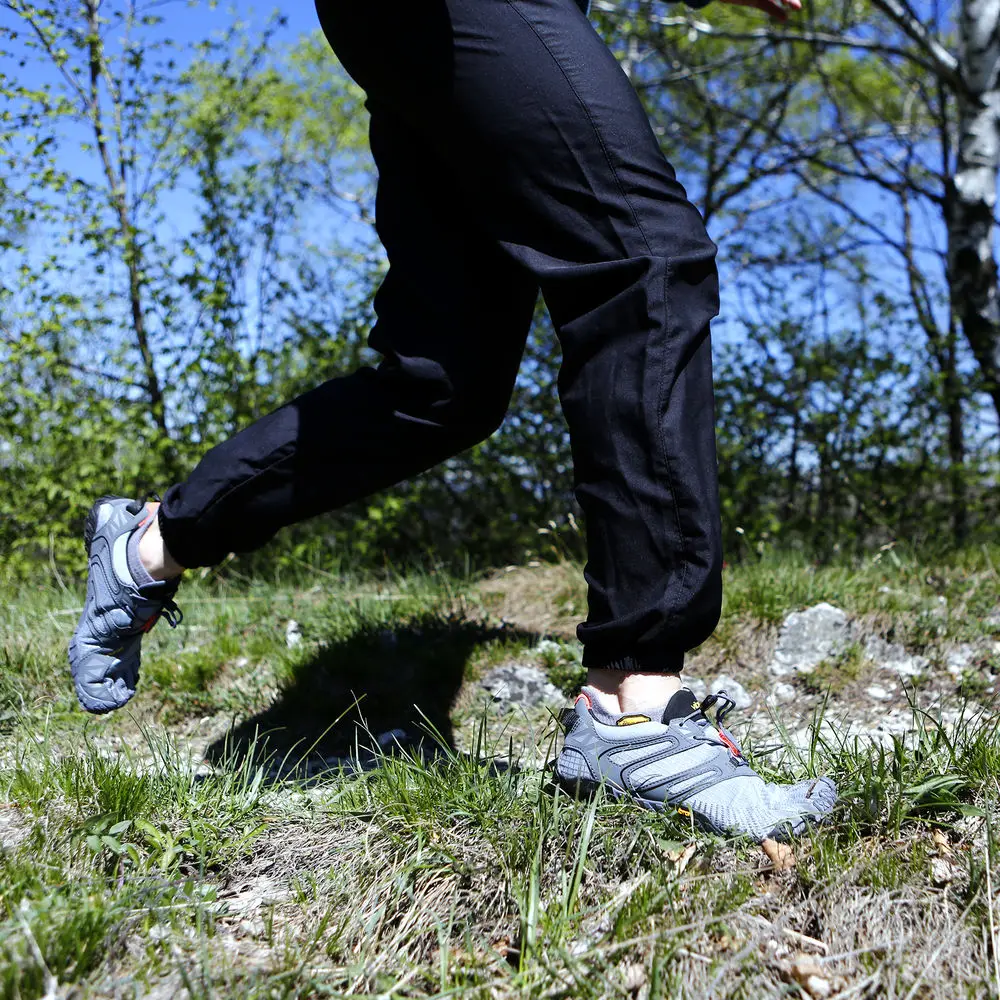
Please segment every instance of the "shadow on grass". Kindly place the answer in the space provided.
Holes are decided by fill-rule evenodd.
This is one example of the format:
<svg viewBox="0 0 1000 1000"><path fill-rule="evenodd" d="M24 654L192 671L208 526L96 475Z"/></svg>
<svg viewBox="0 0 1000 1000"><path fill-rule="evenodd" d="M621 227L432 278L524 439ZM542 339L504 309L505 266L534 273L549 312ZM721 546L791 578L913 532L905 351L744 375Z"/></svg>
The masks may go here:
<svg viewBox="0 0 1000 1000"><path fill-rule="evenodd" d="M428 615L391 629L368 627L347 638L321 646L312 657L296 665L291 679L271 706L229 730L206 749L204 758L213 765L262 767L270 780L311 778L334 769L361 770L373 765L379 752L402 748L433 755L435 745L454 746L450 714L472 654L487 643L536 643L540 636L508 627L493 627L463 618Z"/></svg>

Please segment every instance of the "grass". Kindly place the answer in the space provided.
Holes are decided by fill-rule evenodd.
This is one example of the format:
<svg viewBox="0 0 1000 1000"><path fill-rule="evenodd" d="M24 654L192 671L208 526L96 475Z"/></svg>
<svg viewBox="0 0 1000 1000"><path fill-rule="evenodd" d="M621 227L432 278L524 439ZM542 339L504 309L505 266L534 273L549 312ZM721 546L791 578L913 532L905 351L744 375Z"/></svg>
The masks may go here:
<svg viewBox="0 0 1000 1000"><path fill-rule="evenodd" d="M1000 553L974 551L928 567L891 549L861 565L824 567L773 557L729 571L724 623L691 663L713 668L733 661L765 693L767 655L783 615L824 599L845 608L865 631L928 653L931 676L892 700L908 719L906 731L873 739L848 725L864 707L854 699L868 672L860 640L797 684L798 700L740 733L759 770L778 780L830 773L843 791L835 822L796 841L794 869L777 872L757 846L702 834L678 816L656 816L607 799L573 800L551 785L546 765L559 745L556 721L544 708L498 715L475 682L491 665L534 662L568 693L580 679L579 649L570 637L565 609L584 606L577 566L516 570L484 583L427 576L387 582L347 580L303 588L258 584L187 585L181 595L186 621L175 633L161 626L147 640L140 694L124 713L93 720L76 709L63 658L78 595L43 588L6 594L0 616L0 998L32 997L638 997L999 997L996 802L1000 794L1000 724L979 668L997 654L984 653L956 680L942 666L947 647L994 641ZM398 726L423 736L388 754L373 746L373 736ZM774 726L787 728L790 750L773 754Z"/></svg>

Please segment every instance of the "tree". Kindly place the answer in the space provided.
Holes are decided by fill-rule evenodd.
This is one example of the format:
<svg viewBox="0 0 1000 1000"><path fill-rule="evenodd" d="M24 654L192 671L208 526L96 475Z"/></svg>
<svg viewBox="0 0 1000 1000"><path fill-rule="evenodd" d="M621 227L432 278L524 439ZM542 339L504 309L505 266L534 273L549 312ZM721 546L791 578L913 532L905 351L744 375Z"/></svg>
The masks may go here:
<svg viewBox="0 0 1000 1000"><path fill-rule="evenodd" d="M998 146L996 139L996 9L989 4L962 4L960 44L953 46L948 8L934 4L922 20L906 1L876 0L869 6L844 3L811 7L785 26L761 25L740 11L674 12L665 17L643 5L605 5L607 24L636 67L638 82L663 130L668 152L696 178L695 192L721 241L731 287L751 288L765 270L793 274L798 255L808 249L801 237L821 218L825 245L812 241L812 251L832 259L865 253L879 294L893 299L925 344L929 387L940 404L934 419L945 424L952 527L958 541L968 533L967 455L982 443L968 434L982 390L1000 415L996 363L996 277L993 222Z"/></svg>

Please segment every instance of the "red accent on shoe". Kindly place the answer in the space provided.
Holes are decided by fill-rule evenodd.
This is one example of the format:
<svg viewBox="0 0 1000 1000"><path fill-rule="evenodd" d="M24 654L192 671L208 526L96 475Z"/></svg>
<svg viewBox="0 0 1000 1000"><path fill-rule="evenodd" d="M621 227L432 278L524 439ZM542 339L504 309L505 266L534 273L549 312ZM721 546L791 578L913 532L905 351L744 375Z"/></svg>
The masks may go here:
<svg viewBox="0 0 1000 1000"><path fill-rule="evenodd" d="M577 697L576 702L577 704L582 698L585 702L588 710L592 710L593 708L592 702L589 696L585 692L580 692Z"/></svg>
<svg viewBox="0 0 1000 1000"><path fill-rule="evenodd" d="M161 612L157 612L142 626L141 631L143 634L150 632L161 616Z"/></svg>
<svg viewBox="0 0 1000 1000"><path fill-rule="evenodd" d="M721 740L729 749L733 757L740 758L743 756L740 749L725 733L719 732L719 736Z"/></svg>

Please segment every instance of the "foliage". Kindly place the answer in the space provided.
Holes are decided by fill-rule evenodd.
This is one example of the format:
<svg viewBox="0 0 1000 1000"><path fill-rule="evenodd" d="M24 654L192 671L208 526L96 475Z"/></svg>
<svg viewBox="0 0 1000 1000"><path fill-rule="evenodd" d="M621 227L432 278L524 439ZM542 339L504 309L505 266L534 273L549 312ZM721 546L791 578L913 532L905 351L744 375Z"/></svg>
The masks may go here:
<svg viewBox="0 0 1000 1000"><path fill-rule="evenodd" d="M254 30L235 18L223 34L183 48L159 16L113 0L79 6L3 0L0 15L0 156L6 171L0 190L0 549L6 570L28 577L41 562L66 578L80 573L79 526L92 500L105 492L164 492L212 446L308 387L378 360L366 346L374 292L385 268L374 231L374 184L362 97L316 33L284 49L274 45L275 19ZM935 91L932 67L876 6L812 9L804 26L761 30L752 12L720 7L705 15L627 2L596 6L596 20L644 98L656 130L721 244L725 310L715 329L723 520L730 560L777 543L824 559L905 539L944 545L994 533L997 437L976 365L948 317L948 277L938 212L952 134L948 99ZM428 561L480 568L537 558L580 556L568 435L558 404L559 341L540 305L507 420L495 437L410 482L282 533L272 545L229 566L249 572L414 565Z"/></svg>

